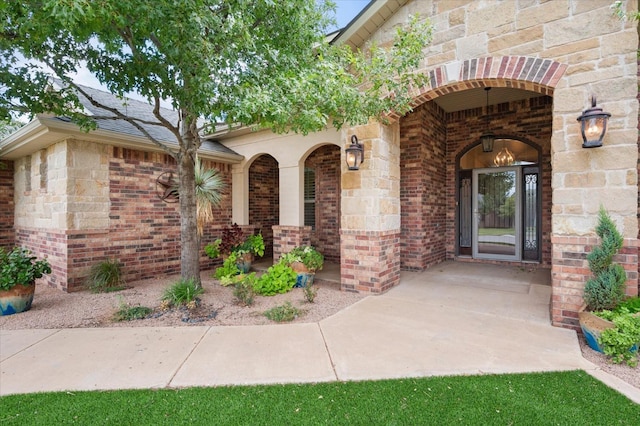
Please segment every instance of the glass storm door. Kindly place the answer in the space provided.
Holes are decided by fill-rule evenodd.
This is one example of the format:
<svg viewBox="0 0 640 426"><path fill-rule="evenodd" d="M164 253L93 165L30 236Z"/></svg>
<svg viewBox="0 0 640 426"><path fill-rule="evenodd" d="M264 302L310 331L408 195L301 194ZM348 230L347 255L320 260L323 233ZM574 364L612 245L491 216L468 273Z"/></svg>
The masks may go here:
<svg viewBox="0 0 640 426"><path fill-rule="evenodd" d="M478 258L519 261L521 257L521 239L520 224L521 220L520 199L520 168L516 167L479 169L473 170L473 257Z"/></svg>

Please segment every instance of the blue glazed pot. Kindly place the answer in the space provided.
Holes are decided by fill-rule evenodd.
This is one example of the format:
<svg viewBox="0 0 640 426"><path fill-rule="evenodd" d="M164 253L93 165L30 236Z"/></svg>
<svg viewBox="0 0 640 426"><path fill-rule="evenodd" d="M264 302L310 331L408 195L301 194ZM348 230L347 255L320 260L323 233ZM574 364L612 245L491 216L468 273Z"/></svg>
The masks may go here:
<svg viewBox="0 0 640 426"><path fill-rule="evenodd" d="M0 290L0 316L4 316L22 312L29 310L31 307L34 295L35 288L35 284L33 283L29 285L17 285L8 290Z"/></svg>
<svg viewBox="0 0 640 426"><path fill-rule="evenodd" d="M316 273L314 273L297 272L296 285L295 283L294 287L299 288L303 288L312 285L314 280L315 274Z"/></svg>

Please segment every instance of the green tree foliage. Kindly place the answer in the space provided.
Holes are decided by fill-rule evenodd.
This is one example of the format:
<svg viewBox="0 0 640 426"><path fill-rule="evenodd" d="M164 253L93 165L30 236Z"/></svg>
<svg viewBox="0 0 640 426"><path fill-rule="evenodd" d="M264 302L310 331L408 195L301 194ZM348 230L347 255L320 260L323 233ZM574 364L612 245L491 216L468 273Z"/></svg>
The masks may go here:
<svg viewBox="0 0 640 426"><path fill-rule="evenodd" d="M333 6L330 2L302 0L199 0L179 1L157 0L34 0L0 2L0 118L5 119L14 114L51 113L68 117L87 131L95 128L95 119L116 117L129 123L175 158L178 166L181 224L181 269L183 278L199 280L199 239L197 234L194 168L202 133L222 125L254 125L280 132L293 131L305 134L333 125L366 123L371 118L382 119L391 111L402 114L408 111L412 88L426 84L424 75L413 73L431 36L431 27L426 21L415 18L397 31L394 42L387 49L371 46L363 52L325 42L328 16ZM80 103L79 92L97 107L104 107L73 81L75 73L85 67L113 94L122 97L135 93L147 99L154 108L155 120L144 122L111 107L107 117L86 116ZM179 148L173 151L153 137L143 126L163 126L174 134ZM169 102L178 113L178 123L162 115L161 100ZM59 90L51 90L51 76L60 79L63 87Z"/></svg>

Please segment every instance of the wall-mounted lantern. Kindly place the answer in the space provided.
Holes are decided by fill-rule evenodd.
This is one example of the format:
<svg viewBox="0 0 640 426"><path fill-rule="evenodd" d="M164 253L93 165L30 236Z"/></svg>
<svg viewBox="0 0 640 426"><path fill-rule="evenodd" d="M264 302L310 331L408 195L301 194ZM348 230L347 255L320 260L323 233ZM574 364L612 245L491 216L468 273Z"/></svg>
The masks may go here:
<svg viewBox="0 0 640 426"><path fill-rule="evenodd" d="M348 170L359 170L359 166L364 160L364 147L362 144L358 143L358 139L356 135L351 135L351 145L345 149L346 157L346 162L348 166Z"/></svg>
<svg viewBox="0 0 640 426"><path fill-rule="evenodd" d="M607 127L607 122L611 114L603 111L602 108L596 107L596 97L592 95L592 107L584 111L581 116L576 119L581 122L581 132L583 140L582 148L592 148L602 146L602 141L605 135Z"/></svg>

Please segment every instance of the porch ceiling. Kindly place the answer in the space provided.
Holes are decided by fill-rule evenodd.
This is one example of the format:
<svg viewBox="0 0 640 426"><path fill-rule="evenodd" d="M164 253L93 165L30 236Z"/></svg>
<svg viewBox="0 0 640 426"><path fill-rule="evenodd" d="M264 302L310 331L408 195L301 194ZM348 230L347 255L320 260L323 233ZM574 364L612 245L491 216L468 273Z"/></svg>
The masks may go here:
<svg viewBox="0 0 640 426"><path fill-rule="evenodd" d="M487 104L487 95L484 88L480 87L452 93L434 99L435 103L446 112L450 112L483 107ZM500 87L493 87L489 93L489 104L493 105L508 102L521 100L541 96L539 93L525 90Z"/></svg>

